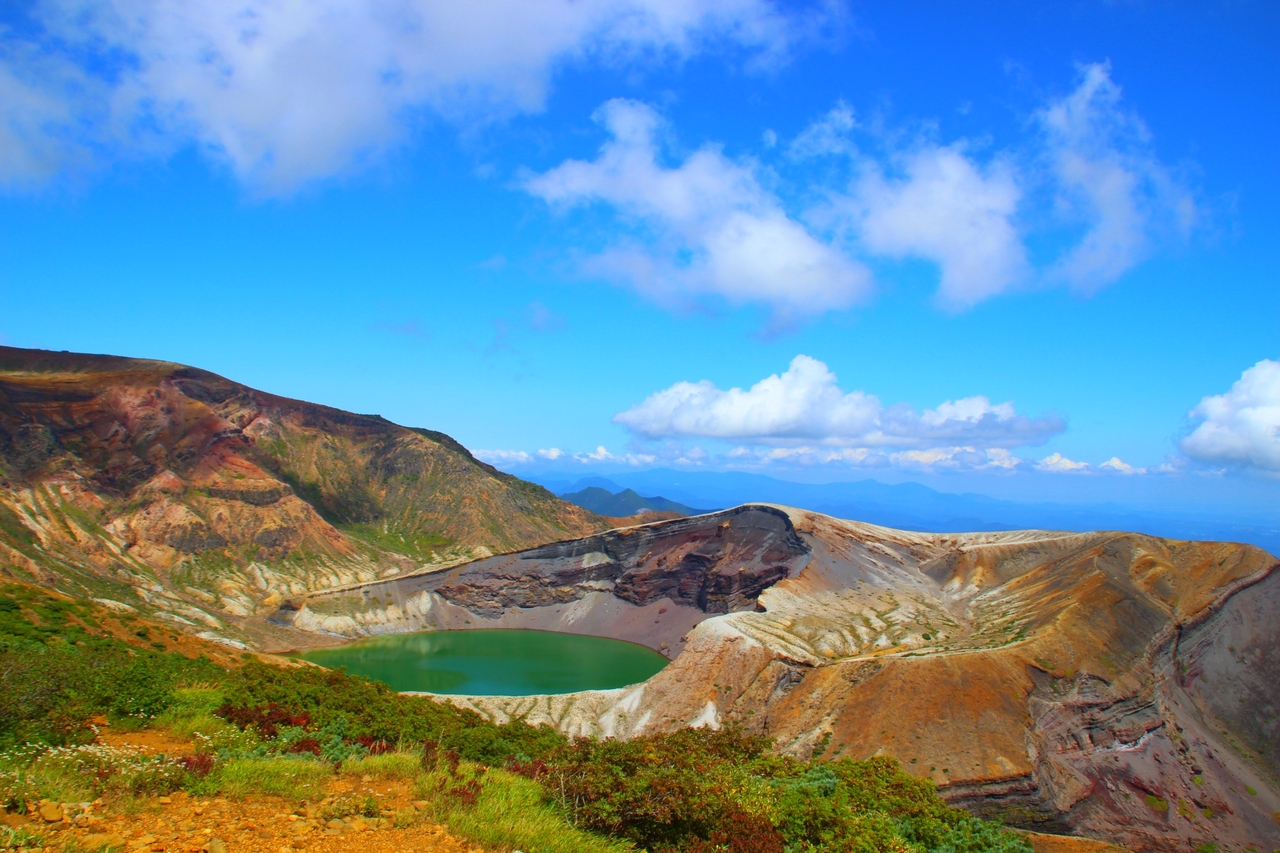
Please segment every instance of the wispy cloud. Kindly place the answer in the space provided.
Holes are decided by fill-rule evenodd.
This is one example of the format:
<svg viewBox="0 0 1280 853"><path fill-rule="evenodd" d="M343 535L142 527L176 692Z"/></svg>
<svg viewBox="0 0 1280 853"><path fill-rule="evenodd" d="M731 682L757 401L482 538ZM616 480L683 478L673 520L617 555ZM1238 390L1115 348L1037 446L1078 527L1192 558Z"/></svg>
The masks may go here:
<svg viewBox="0 0 1280 853"><path fill-rule="evenodd" d="M317 2L190 0L48 0L30 5L28 26L6 32L0 47L0 184L25 185L99 158L169 150L192 143L230 166L238 177L261 193L286 193L304 183L358 169L404 143L426 114L468 124L542 109L557 66L588 59L611 64L680 60L721 44L745 49L757 64L779 63L797 41L812 37L832 17L820 6L785 9L767 0L492 0L324 0Z"/></svg>
<svg viewBox="0 0 1280 853"><path fill-rule="evenodd" d="M524 467L534 463L554 464L558 467L570 467L604 464L635 467L650 466L659 460L656 454L632 453L613 454L601 445L592 451L578 452L568 452L555 447L540 449L532 453L520 450L498 449L479 449L472 451L477 458L499 467Z"/></svg>
<svg viewBox="0 0 1280 853"><path fill-rule="evenodd" d="M1160 231L1174 230L1185 234L1194 226L1197 214L1194 200L1152 152L1149 132L1139 116L1121 107L1121 88L1112 81L1110 64L1098 63L1082 67L1080 84L1071 94L1047 105L1037 116L1046 144L1044 155L1057 182L1057 199L1062 210L1087 228L1081 240L1058 261L1051 272L1081 290L1092 291L1111 283L1145 257Z"/></svg>

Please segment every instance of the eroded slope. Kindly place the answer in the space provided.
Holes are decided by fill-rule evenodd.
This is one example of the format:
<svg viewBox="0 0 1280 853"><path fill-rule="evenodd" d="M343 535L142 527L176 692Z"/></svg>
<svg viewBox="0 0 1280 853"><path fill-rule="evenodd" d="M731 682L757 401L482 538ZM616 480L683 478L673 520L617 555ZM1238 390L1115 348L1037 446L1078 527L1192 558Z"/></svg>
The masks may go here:
<svg viewBox="0 0 1280 853"><path fill-rule="evenodd" d="M445 434L399 427L376 416L365 416L264 394L210 373L169 363L0 347L0 571L82 596L118 601L212 633L254 639L253 615L301 592L368 580L581 535L608 527L602 520L536 487L482 464Z"/></svg>

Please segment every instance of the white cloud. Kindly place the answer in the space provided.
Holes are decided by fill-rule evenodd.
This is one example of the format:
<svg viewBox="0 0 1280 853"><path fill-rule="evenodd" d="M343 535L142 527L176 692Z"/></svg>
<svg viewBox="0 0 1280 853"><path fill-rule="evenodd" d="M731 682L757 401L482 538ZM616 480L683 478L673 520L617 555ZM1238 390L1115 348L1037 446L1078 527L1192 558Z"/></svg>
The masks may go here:
<svg viewBox="0 0 1280 853"><path fill-rule="evenodd" d="M475 457L483 461L496 466L511 465L522 465L531 462L535 458L525 451L500 449L476 449L471 451Z"/></svg>
<svg viewBox="0 0 1280 853"><path fill-rule="evenodd" d="M868 294L870 274L858 263L816 237L784 211L778 198L761 186L750 166L733 162L712 146L701 148L676 167L661 166L656 138L662 119L648 106L634 101L615 99L602 106L595 116L612 135L595 161L571 160L525 181L526 190L560 207L601 202L610 205L648 233L628 245L617 245L590 260L587 270L621 280L662 301L680 303L711 295L736 303L763 303L783 317L813 315L829 309L848 307Z"/></svg>
<svg viewBox="0 0 1280 853"><path fill-rule="evenodd" d="M939 407L919 413L907 405L883 406L875 396L857 390L846 393L839 388L835 376L822 361L798 354L784 374L767 377L747 390L739 388L721 390L708 381L677 383L648 397L644 402L614 417L614 421L647 438L702 437L758 444L799 447L813 443L835 447L930 449L938 447L1007 447L1041 443L1065 427L1057 417L1030 418L1016 413L1011 403L992 405L986 397L972 397L944 403Z"/></svg>
<svg viewBox="0 0 1280 853"><path fill-rule="evenodd" d="M1114 456L1109 459L1098 466L1099 471L1110 472L1126 475L1145 474L1148 469L1136 467L1122 461L1119 457Z"/></svg>
<svg viewBox="0 0 1280 853"><path fill-rule="evenodd" d="M1169 235L1185 236L1195 224L1196 207L1191 195L1155 155L1141 118L1125 110L1107 64L1083 66L1078 88L1035 112L1034 133L1006 149L989 152L963 138L946 145L934 141L932 127L916 135L877 126L861 127L844 101L798 134L787 149L795 160L842 154L856 175L845 188L826 188L827 202L810 216L835 222L863 256L878 258L921 258L935 263L941 272L936 299L943 308L961 310L1020 286L1064 283L1088 293L1115 281ZM1057 260L1036 268L1028 261L1027 240L1034 235L1047 244L1065 246ZM854 138L859 132L872 144L859 146Z"/></svg>
<svg viewBox="0 0 1280 853"><path fill-rule="evenodd" d="M1045 457L1035 464L1036 470L1048 473L1090 473L1092 469L1088 463L1075 461L1063 456L1059 451Z"/></svg>
<svg viewBox="0 0 1280 853"><path fill-rule="evenodd" d="M749 462L764 466L779 464L802 467L839 466L861 469L891 468L919 473L990 471L1008 472L1025 467L1026 463L1003 448L939 447L917 450L892 451L878 448L858 447L839 448L799 446L795 447L755 448L739 447L727 454L729 460L740 465Z"/></svg>
<svg viewBox="0 0 1280 853"><path fill-rule="evenodd" d="M579 452L572 455L572 459L576 462L584 464L603 463L619 463L633 466L649 465L657 461L657 456L650 454L642 454L628 453L620 455L616 455L608 451L604 446L600 444L594 452L586 453Z"/></svg>
<svg viewBox="0 0 1280 853"><path fill-rule="evenodd" d="M812 123L793 140L788 149L791 156L800 159L812 157L839 155L854 155L857 150L850 135L857 125L854 113L851 107L842 100L826 115Z"/></svg>
<svg viewBox="0 0 1280 853"><path fill-rule="evenodd" d="M556 448L540 449L533 453L520 450L498 449L481 449L472 451L477 458L499 467L526 467L536 463L552 463L558 466L595 465L604 463L636 467L655 464L660 456L643 453L632 453L614 454L601 444L593 451L572 453ZM672 455L665 461L699 464L706 454L696 447L690 451Z"/></svg>
<svg viewBox="0 0 1280 853"><path fill-rule="evenodd" d="M0 55L1 131L0 181L21 182L41 179L54 162L64 167L68 147L81 153L137 144L136 128L149 127L175 147L192 141L229 163L239 177L266 192L287 191L306 181L348 171L403 142L423 111L467 121L542 109L555 68L584 58L610 62L686 57L719 42L745 47L765 62L778 60L794 42L822 23L819 14L784 12L767 0L522 0L182 0L44 0L31 7L39 31L22 44L15 35ZM92 87L67 87L68 77L88 78ZM48 75L47 67L55 60L71 69ZM99 115L94 106L109 107L110 115Z"/></svg>
<svg viewBox="0 0 1280 853"><path fill-rule="evenodd" d="M1057 182L1059 205L1087 226L1082 240L1061 259L1053 273L1087 293L1112 282L1147 255L1158 232L1170 228L1185 234L1194 224L1197 210L1189 192L1182 188L1151 151L1149 134L1141 118L1120 108L1121 89L1111 80L1109 63L1083 66L1081 83L1073 93L1048 105L1037 116L1046 140L1046 156Z"/></svg>
<svg viewBox="0 0 1280 853"><path fill-rule="evenodd" d="M1252 469L1280 475L1280 362L1264 359L1243 372L1242 376L1226 394L1205 397L1189 414L1202 422L1180 444L1181 451L1197 461Z"/></svg>
<svg viewBox="0 0 1280 853"><path fill-rule="evenodd" d="M1028 268L1024 247L1013 220L1022 194L1011 168L999 160L982 167L967 156L960 146L923 145L900 157L901 177L886 177L879 165L864 163L865 173L854 186L850 200L857 235L868 250L878 255L923 257L936 263L941 271L938 299L946 308L962 309L1006 290L1027 276Z"/></svg>

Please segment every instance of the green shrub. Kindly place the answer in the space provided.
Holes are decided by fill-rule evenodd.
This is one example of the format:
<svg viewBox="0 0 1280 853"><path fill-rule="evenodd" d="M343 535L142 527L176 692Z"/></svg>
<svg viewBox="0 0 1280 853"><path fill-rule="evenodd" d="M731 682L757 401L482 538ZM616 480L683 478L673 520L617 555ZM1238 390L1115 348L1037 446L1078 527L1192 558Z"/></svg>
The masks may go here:
<svg viewBox="0 0 1280 853"><path fill-rule="evenodd" d="M575 825L624 838L650 850L726 850L744 853L805 853L809 851L911 849L947 853L1029 853L1030 848L1019 837L943 803L930 782L905 774L895 760L880 757L865 761L800 762L770 754L770 741L733 731L686 730L623 742L579 740L549 755L544 762L519 763L512 767L542 781Z"/></svg>
<svg viewBox="0 0 1280 853"><path fill-rule="evenodd" d="M88 607L42 596L26 588L7 587L0 603L0 690L0 746L31 741L55 744L77 743L93 739L88 720L99 713L122 720L151 718L165 711L173 703L175 686L200 682L215 683L223 677L223 670L204 658L191 660L177 654L137 649L113 638L87 634L80 626L67 621L70 614L83 621L88 619Z"/></svg>
<svg viewBox="0 0 1280 853"><path fill-rule="evenodd" d="M517 755L539 757L566 743L565 738L550 728L529 726L519 722L498 726L471 712L422 697L402 695L380 683L334 671L310 667L281 668L251 661L228 675L225 685L225 704L216 712L224 718L255 727L268 738L274 738L282 725L297 725L314 732L342 725L345 740L388 749L399 745L410 747L432 740L459 752L465 758L496 766Z"/></svg>

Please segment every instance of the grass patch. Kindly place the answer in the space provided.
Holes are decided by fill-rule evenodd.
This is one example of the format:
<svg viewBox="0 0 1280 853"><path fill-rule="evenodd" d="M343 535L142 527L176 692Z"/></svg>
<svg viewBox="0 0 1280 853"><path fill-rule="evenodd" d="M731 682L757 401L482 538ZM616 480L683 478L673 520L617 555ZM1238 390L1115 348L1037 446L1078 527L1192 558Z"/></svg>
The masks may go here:
<svg viewBox="0 0 1280 853"><path fill-rule="evenodd" d="M234 758L214 770L193 788L193 792L205 795L218 794L238 798L267 795L280 797L295 801L316 800L323 796L326 782L333 774L331 768L323 763L305 758L272 757L268 758Z"/></svg>
<svg viewBox="0 0 1280 853"><path fill-rule="evenodd" d="M549 801L542 786L533 781L502 770L491 770L463 761L453 773L446 767L421 775L417 787L418 795L429 802L428 813L434 820L446 824L453 833L483 846L519 850L529 853L620 853L636 849L628 841L606 837L572 826L557 805Z"/></svg>
<svg viewBox="0 0 1280 853"><path fill-rule="evenodd" d="M228 723L212 714L223 703L223 693L220 687L212 686L199 686L174 689L172 704L155 718L155 724L165 728L178 737L189 738L198 733L208 736L229 727Z"/></svg>
<svg viewBox="0 0 1280 853"><path fill-rule="evenodd" d="M384 754L366 756L349 760L343 763L341 770L344 775L362 776L366 775L383 779L414 779L421 770L421 755L415 752L389 752Z"/></svg>

